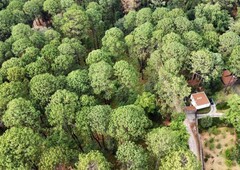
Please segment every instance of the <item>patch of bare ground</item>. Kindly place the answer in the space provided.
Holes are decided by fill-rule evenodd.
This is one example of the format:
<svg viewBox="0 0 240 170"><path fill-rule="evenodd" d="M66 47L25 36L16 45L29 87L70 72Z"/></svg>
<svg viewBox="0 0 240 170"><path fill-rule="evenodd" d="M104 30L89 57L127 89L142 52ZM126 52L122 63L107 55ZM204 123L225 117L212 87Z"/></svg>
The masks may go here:
<svg viewBox="0 0 240 170"><path fill-rule="evenodd" d="M207 131L202 132L201 135L201 140L203 148L205 166L205 170L240 170L240 166L234 161L232 166L230 166L230 167L226 165L226 159L224 155L225 150L234 147L236 142L236 136L235 132L233 128L223 127L218 127L214 134Z"/></svg>

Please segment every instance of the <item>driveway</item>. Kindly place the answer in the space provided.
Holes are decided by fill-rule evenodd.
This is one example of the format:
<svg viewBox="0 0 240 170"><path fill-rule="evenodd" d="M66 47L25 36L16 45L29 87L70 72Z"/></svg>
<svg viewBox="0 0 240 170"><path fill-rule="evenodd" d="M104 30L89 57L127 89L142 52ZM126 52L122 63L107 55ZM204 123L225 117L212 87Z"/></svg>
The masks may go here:
<svg viewBox="0 0 240 170"><path fill-rule="evenodd" d="M209 116L210 117L220 117L224 116L224 113L218 113L216 108L216 104L215 103L210 106L211 108L211 109L208 113L204 114L198 114L196 115L198 120L199 119Z"/></svg>

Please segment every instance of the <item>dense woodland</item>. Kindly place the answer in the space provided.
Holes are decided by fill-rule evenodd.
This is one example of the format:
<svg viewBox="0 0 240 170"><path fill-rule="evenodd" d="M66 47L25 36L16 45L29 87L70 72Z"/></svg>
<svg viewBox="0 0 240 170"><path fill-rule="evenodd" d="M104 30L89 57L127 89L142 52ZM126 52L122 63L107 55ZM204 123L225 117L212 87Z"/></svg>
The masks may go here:
<svg viewBox="0 0 240 170"><path fill-rule="evenodd" d="M200 170L200 164L188 147L188 136L183 121L185 117L183 111L184 105L184 99L197 89L188 85L187 81L195 74L202 76L202 86L209 95L221 88L221 75L223 69L227 69L240 78L240 23L238 11L239 2L235 0L141 0L39 0L0 0L0 112L0 169L7 170L28 170L32 169L49 170L59 168L85 170L106 170L111 169L134 170ZM232 101L236 107L231 108L232 113L239 113L240 103L237 95ZM238 115L229 113L229 121L239 128L239 124L235 119ZM171 123L163 124L166 119Z"/></svg>

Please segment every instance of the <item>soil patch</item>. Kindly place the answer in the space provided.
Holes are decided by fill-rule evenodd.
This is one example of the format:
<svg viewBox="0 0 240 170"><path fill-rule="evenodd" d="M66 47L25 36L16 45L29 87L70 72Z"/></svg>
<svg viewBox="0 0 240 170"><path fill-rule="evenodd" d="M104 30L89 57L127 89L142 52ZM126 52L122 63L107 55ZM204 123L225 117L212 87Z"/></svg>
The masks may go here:
<svg viewBox="0 0 240 170"><path fill-rule="evenodd" d="M226 164L226 159L224 155L225 150L231 148L235 146L236 139L236 135L234 129L232 128L224 127L220 127L216 129L218 129L218 133L212 134L206 131L201 133L201 140L203 148L204 159L205 163L205 170L240 170L240 166L235 162L233 162L233 166L229 167Z"/></svg>

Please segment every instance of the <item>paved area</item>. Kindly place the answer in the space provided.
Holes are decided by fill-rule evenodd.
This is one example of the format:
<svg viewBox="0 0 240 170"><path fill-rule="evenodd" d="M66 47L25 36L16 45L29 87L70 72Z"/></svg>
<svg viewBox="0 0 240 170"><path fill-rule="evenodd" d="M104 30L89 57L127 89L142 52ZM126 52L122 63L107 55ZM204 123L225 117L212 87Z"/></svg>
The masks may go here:
<svg viewBox="0 0 240 170"><path fill-rule="evenodd" d="M191 124L187 119L185 119L184 124L186 126L187 132L188 132L190 136L188 142L190 151L191 150L198 158L199 154L198 147L196 139L196 128L192 128L191 126L192 122Z"/></svg>

